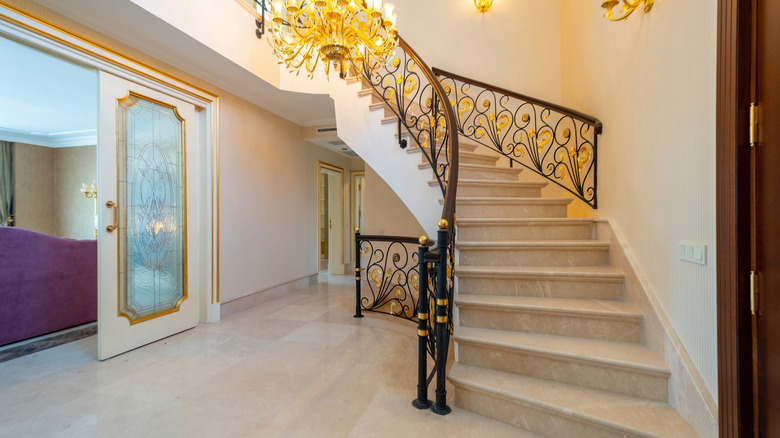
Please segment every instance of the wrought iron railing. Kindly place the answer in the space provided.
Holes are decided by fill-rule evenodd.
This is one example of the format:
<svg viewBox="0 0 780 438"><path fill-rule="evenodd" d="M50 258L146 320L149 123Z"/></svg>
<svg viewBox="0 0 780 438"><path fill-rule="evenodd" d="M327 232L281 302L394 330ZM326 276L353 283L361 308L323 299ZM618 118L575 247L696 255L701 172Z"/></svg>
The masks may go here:
<svg viewBox="0 0 780 438"><path fill-rule="evenodd" d="M451 267L448 254L449 243L447 227L443 221L438 234L438 245L434 245L425 235L418 239L397 236L361 235L359 228L355 230L356 289L355 306L355 318L362 318L364 311L386 314L418 323L418 374L417 397L412 404L419 409L430 409L439 414L448 414L451 410L446 403L446 368L449 349L449 340L453 330L452 321L448 316L452 311L452 294ZM435 403L428 400L428 389L434 377L436 378ZM432 369L428 370L428 358L432 360ZM413 246L419 243L415 251ZM367 288L369 293L362 293Z"/></svg>
<svg viewBox="0 0 780 438"><path fill-rule="evenodd" d="M594 117L560 106L438 69L433 69L443 85L447 99L454 108L459 133L493 150L510 159L510 165L519 164L541 175L570 192L593 208L597 208L597 180L598 136L602 131L602 123Z"/></svg>

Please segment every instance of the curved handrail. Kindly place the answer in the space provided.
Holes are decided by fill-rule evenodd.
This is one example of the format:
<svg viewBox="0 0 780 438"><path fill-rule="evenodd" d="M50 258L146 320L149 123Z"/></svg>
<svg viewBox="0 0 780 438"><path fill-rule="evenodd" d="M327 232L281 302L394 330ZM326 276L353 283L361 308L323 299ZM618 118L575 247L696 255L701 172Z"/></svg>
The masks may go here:
<svg viewBox="0 0 780 438"><path fill-rule="evenodd" d="M597 178L598 136L602 131L602 124L597 118L565 107L547 102L439 69L433 68L434 72L438 75L450 103L457 113L458 127L460 134L495 151L510 159L510 165L517 163L537 173L571 193L595 209L597 208Z"/></svg>
<svg viewBox="0 0 780 438"><path fill-rule="evenodd" d="M560 113L567 115L584 122L595 126L597 135L602 133L602 123L596 117L556 104L545 101L518 93L496 86L492 85L473 79L437 68L433 66L432 71L438 76L442 76L481 87L482 88L494 91L508 96L544 107L552 109Z"/></svg>
<svg viewBox="0 0 780 438"><path fill-rule="evenodd" d="M440 102L449 102L443 87L432 70L402 37L398 36L398 51L395 56L372 70L367 68L363 69L365 77L386 104L398 117L431 165L445 200L441 218L448 220L448 230L452 233L454 225L459 166L457 119L451 106ZM420 83L421 76L414 69L419 68L428 84ZM430 153L427 149L430 142Z"/></svg>

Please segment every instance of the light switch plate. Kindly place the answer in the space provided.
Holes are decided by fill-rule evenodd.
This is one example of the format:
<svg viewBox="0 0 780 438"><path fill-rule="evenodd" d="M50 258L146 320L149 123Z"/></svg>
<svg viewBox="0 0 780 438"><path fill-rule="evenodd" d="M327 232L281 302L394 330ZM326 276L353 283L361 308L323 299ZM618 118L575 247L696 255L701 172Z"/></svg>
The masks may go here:
<svg viewBox="0 0 780 438"><path fill-rule="evenodd" d="M686 242L681 242L678 247L678 253L680 260L705 265L707 264L707 245L698 243Z"/></svg>

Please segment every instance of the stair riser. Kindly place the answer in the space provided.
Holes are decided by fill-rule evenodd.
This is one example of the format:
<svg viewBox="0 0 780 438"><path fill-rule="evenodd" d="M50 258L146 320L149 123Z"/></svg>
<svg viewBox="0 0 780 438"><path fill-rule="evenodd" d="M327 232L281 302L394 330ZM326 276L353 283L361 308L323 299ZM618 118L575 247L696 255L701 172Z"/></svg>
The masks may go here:
<svg viewBox="0 0 780 438"><path fill-rule="evenodd" d="M459 178L468 179L498 180L503 181L518 181L518 176L522 171L519 169L513 170L511 169L499 170L499 168L494 169L482 169L460 168L459 171Z"/></svg>
<svg viewBox="0 0 780 438"><path fill-rule="evenodd" d="M506 205L486 204L476 204L458 203L458 217L467 218L565 218L567 214L567 204L510 204Z"/></svg>
<svg viewBox="0 0 780 438"><path fill-rule="evenodd" d="M496 394L487 393L470 388L459 383L453 382L456 394L455 399L455 405L461 408L546 436L560 438L639 438L639 436L617 429L608 428L602 425L580 420L560 412L528 404L515 400L508 400Z"/></svg>
<svg viewBox="0 0 780 438"><path fill-rule="evenodd" d="M528 376L557 382L570 384L663 402L668 401L668 378L661 376L623 368L616 368L585 361L579 361L569 358L536 354L521 350L506 350L484 345L467 342L458 342L458 362L465 364Z"/></svg>
<svg viewBox="0 0 780 438"><path fill-rule="evenodd" d="M478 249L462 246L459 249L459 264L465 266L604 266L608 264L608 249L577 249L533 248L512 249L508 250L484 247Z"/></svg>
<svg viewBox="0 0 780 438"><path fill-rule="evenodd" d="M592 240L594 225L590 223L579 225L549 225L543 224L535 225L473 226L458 225L458 238L465 241L496 241L519 240ZM459 194L462 189L458 187Z"/></svg>
<svg viewBox="0 0 780 438"><path fill-rule="evenodd" d="M460 183L458 187L458 197L508 197L510 198L517 197L537 198L541 197L541 188L531 187L519 187L473 186Z"/></svg>
<svg viewBox="0 0 780 438"><path fill-rule="evenodd" d="M482 295L516 296L539 297L611 300L620 300L623 296L623 282L562 281L554 279L546 280L535 279L501 278L494 277L484 278L464 277L458 276L458 289L469 294Z"/></svg>
<svg viewBox="0 0 780 438"><path fill-rule="evenodd" d="M459 163L462 164L492 165L495 165L499 157L495 157L485 156L486 157L478 156L469 156L459 155Z"/></svg>
<svg viewBox="0 0 780 438"><path fill-rule="evenodd" d="M615 319L589 315L557 314L553 312L540 312L535 310L519 309L508 310L470 306L459 307L459 322L461 326L470 327L535 333L585 338L629 342L641 342L641 319Z"/></svg>

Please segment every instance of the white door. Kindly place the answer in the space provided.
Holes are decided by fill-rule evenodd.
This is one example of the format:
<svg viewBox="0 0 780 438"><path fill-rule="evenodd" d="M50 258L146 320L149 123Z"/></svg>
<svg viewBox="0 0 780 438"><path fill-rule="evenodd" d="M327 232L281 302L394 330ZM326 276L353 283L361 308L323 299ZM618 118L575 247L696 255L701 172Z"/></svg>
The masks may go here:
<svg viewBox="0 0 780 438"><path fill-rule="evenodd" d="M102 360L195 326L198 322L199 306L199 285L197 271L197 249L193 239L197 237L195 184L197 175L198 123L196 110L193 105L104 72L100 72L99 123L98 143L100 224L98 243L99 260L98 341L98 357Z"/></svg>
<svg viewBox="0 0 780 438"><path fill-rule="evenodd" d="M342 221L343 215L343 194L342 190L343 182L343 171L325 170L328 180L328 221L328 247L329 251L328 256L328 273L334 275L344 275L343 252L343 237L342 233L343 225Z"/></svg>

